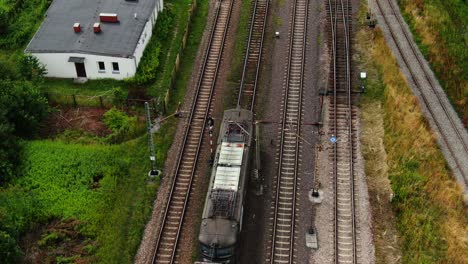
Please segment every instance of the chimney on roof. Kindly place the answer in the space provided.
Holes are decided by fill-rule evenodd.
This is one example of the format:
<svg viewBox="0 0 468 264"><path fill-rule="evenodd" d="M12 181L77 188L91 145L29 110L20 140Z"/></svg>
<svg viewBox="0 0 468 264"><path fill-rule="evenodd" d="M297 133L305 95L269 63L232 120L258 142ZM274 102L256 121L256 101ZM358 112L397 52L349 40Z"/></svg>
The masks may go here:
<svg viewBox="0 0 468 264"><path fill-rule="evenodd" d="M101 23L98 22L94 23L93 27L94 33L100 33L101 31L100 24Z"/></svg>
<svg viewBox="0 0 468 264"><path fill-rule="evenodd" d="M119 22L117 14L113 13L100 13L100 22L106 22L115 23Z"/></svg>
<svg viewBox="0 0 468 264"><path fill-rule="evenodd" d="M74 23L73 28L75 33L77 33L81 32L81 28L80 23Z"/></svg>

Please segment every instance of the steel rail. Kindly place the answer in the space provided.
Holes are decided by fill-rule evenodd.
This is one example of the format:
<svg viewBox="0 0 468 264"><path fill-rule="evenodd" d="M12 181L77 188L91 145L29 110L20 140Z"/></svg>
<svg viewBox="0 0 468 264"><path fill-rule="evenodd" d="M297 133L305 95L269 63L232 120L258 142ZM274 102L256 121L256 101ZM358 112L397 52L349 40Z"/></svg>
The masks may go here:
<svg viewBox="0 0 468 264"><path fill-rule="evenodd" d="M202 75L199 79L196 87L195 98L192 105L188 120L188 124L185 131L181 150L178 157L174 179L172 183L171 190L169 194L169 198L164 211L163 221L157 238L155 249L152 259L152 263L156 263L165 225L167 222L167 217L170 210L170 206L180 171L182 160L184 156L188 138L191 131L191 125L194 119L195 112L202 87L203 78L205 74L211 50L213 46L213 41L220 16L221 4L221 0L215 14L215 22L210 32L209 43L204 57L201 71ZM231 1L222 38L220 49L217 57L215 70L213 80L210 87L209 96L205 111L202 115L206 118L203 118L201 132L198 136L198 142L196 146L194 162L190 173L190 177L179 223L175 236L175 241L170 256L170 263L174 262L175 255L182 225L186 210L195 172L195 168L198 158L203 137L204 128L206 125L206 120L208 116L214 89L217 78L217 74L221 59L228 27L232 11L233 1Z"/></svg>
<svg viewBox="0 0 468 264"><path fill-rule="evenodd" d="M288 53L288 62L286 80L286 91L284 97L284 108L280 136L281 134L278 172L276 186L276 192L274 218L273 222L272 241L270 261L272 264L277 262L275 258L276 254L276 235L278 231L278 213L283 171L283 156L285 148L285 138L288 122L288 113L290 99L289 98L292 65L293 55L293 50L295 47L295 34L297 19L298 2L302 0L295 0L293 10L293 22L291 26L290 47ZM300 33L303 34L302 39L302 51L300 63L301 70L299 80L299 96L297 100L298 104L296 130L294 133L296 137L295 144L295 154L293 168L287 168L294 170L293 174L291 214L289 221L291 230L290 229L289 250L289 263L293 263L294 251L295 214L296 206L296 193L299 158L299 146L300 141L298 137L300 135L301 125L302 108L303 82L306 45L307 27L308 9L309 1L305 0L305 8L303 20L304 28ZM290 123L291 128L292 130L294 124Z"/></svg>
<svg viewBox="0 0 468 264"><path fill-rule="evenodd" d="M388 19L380 2L376 0L378 9L379 9L397 48L410 74L411 79L418 89L425 104L441 136L441 138L446 145L453 159L457 165L455 169L459 170L465 182L465 185L468 185L468 173L463 171L464 166L460 162L458 156L447 138L445 134L445 129L443 129L443 125L438 121L429 101L423 90L422 85L416 77L416 74L410 65L411 65L408 60L404 55L402 48L396 37L396 33L389 22ZM397 20L403 34L411 49L412 53L416 58L420 67L424 73L424 77L429 84L432 91L435 95L437 99L452 127L455 131L459 140L461 142L466 153L468 153L468 147L463 138L455 122L442 101L436 90L435 85L429 75L411 40L411 39L404 27L404 23L398 15L391 1L387 0L393 15Z"/></svg>
<svg viewBox="0 0 468 264"><path fill-rule="evenodd" d="M343 32L339 35L344 38L344 45L339 48L344 48L345 62L345 90L347 98L346 103L346 107L347 111L345 116L348 136L347 148L349 155L349 190L350 216L352 252L352 263L357 263L356 223L355 222L355 199L354 194L355 190L354 181L354 164L353 160L354 154L353 146L354 146L352 117L352 92L351 79L350 38L349 1L346 0L346 6L342 0L333 2L328 0L332 38L333 77L333 133L337 138L339 133L338 128L338 112L337 89L343 87L338 87L337 61L338 53L338 29L337 29L339 10L341 10L343 28ZM333 168L334 190L335 196L334 203L335 207L334 214L334 231L335 263L340 263L340 238L339 234L340 230L340 213L339 215L340 208L338 200L340 194L338 170L339 156L338 150L340 143L336 142L333 148Z"/></svg>
<svg viewBox="0 0 468 264"><path fill-rule="evenodd" d="M251 102L249 108L252 112L254 107L257 87L257 83L259 74L260 66L262 58L264 37L268 13L269 5L270 0L255 0L252 14L248 40L244 62L242 74L240 83L239 94L237 104L240 108L241 104L242 98L244 94L244 87L246 83L246 79L248 74L249 59L251 55L256 57L254 61L256 60L254 81L253 82L253 89L251 97ZM252 55L251 47L254 36L257 15L261 17L258 18L262 24L261 30L260 41L258 55ZM265 2L265 11L263 15L258 13L260 12L258 9L259 2Z"/></svg>
<svg viewBox="0 0 468 264"><path fill-rule="evenodd" d="M332 48L333 70L333 111L334 115L333 126L333 135L337 135L337 120L336 116L337 110L337 90L336 57L336 14L334 18L333 13L332 0L328 0L329 3L330 21L332 37ZM338 240L337 235L338 231L337 218L338 220L337 210L335 209L334 215L335 222L334 227L334 246L337 253L338 247ZM336 176L337 168L337 149L334 145L333 152L334 159L333 166L333 173L334 179L337 179L337 174ZM335 182L334 187L335 196L338 191L338 186ZM337 207L337 200L335 197L335 208ZM335 6L336 9L336 3Z"/></svg>
<svg viewBox="0 0 468 264"><path fill-rule="evenodd" d="M430 83L431 89L436 95L437 93L433 79L429 77L429 73L427 71L426 67L424 67L424 64L417 52L412 41L410 41L410 37L407 32L403 27L404 23L401 19L402 18L396 14L395 8L392 1L388 0L387 0L389 3L392 10L392 12L397 19L401 27L406 39L410 45L412 51L415 56L416 57L421 68L424 72L424 76L426 80ZM454 121L451 115L448 115L448 111L445 105L441 100L441 99L438 95L437 98L442 107L449 118L452 125L461 141L462 141L464 150L468 153L468 146L463 139L463 138Z"/></svg>
<svg viewBox="0 0 468 264"><path fill-rule="evenodd" d="M357 253L356 234L355 211L355 200L354 169L354 164L353 160L354 154L353 145L354 147L352 128L352 96L351 75L350 46L350 33L349 31L350 23L348 20L349 14L345 12L343 2L343 0L341 0L342 9L343 15L343 19L345 24L344 31L345 29L346 52L347 65L346 69L347 73L347 83L348 105L349 116L348 117L348 144L350 155L349 157L351 182L350 187L351 196L352 224L353 251L353 259L354 263L357 263ZM346 11L349 12L349 0L346 0Z"/></svg>

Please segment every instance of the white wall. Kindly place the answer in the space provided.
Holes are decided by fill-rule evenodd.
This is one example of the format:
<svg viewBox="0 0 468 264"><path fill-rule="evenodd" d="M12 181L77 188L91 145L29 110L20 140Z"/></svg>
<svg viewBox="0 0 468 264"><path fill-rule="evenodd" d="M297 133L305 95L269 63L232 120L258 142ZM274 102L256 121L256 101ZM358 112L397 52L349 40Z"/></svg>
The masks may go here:
<svg viewBox="0 0 468 264"><path fill-rule="evenodd" d="M158 14L163 8L163 0L156 0L155 10L146 24L140 38L132 57L128 58L115 57L75 53L31 53L40 60L39 61L45 65L48 77L69 78L76 78L77 76L75 65L74 63L68 61L70 57L83 57L85 58L84 62L86 73L88 79L111 78L120 80L134 76L136 72L137 66L139 64L144 51L152 36L152 31L157 19ZM119 62L119 72L117 73L112 71L112 62ZM99 71L98 64L99 60L105 62L105 71Z"/></svg>
<svg viewBox="0 0 468 264"><path fill-rule="evenodd" d="M156 1L155 8L150 18L147 22L141 35L137 45L134 52L133 56L135 59L137 65L139 65L139 63L143 54L144 50L149 42L150 38L151 40L152 32L153 28L156 23L157 17L159 12L162 11L163 7L162 0L158 1Z"/></svg>
<svg viewBox="0 0 468 264"><path fill-rule="evenodd" d="M74 62L68 62L70 57L85 57L84 63L87 76L88 79L110 78L117 79L122 79L134 76L136 72L136 66L133 58L127 58L104 56L74 53L32 53L40 62L44 64L47 70L47 77L70 78L76 78L77 76ZM105 64L105 71L99 73L98 62L102 60ZM118 62L119 66L119 72L117 73L112 71L112 62Z"/></svg>
<svg viewBox="0 0 468 264"><path fill-rule="evenodd" d="M142 33L139 40L134 52L133 56L135 59L136 64L139 65L139 63L143 54L144 50L149 42L150 39L152 35L153 23L152 17L155 15L153 13L153 16L148 20Z"/></svg>

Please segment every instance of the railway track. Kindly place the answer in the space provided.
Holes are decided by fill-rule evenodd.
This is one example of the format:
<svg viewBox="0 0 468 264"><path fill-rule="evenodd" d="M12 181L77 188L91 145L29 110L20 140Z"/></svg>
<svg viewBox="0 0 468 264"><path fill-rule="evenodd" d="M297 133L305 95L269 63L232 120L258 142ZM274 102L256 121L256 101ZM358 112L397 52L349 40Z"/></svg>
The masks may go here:
<svg viewBox="0 0 468 264"><path fill-rule="evenodd" d="M332 134L336 141L333 145L333 149L330 153L330 160L333 167L332 172L332 176L334 183L334 263L358 263L356 222L355 197L355 176L354 165L356 141L356 114L353 108L351 78L351 48L350 44L351 16L351 7L348 0L329 0L327 10L330 23L330 27L332 44L332 68L330 72L330 82L333 86L333 94L331 99L329 120L332 122L330 126Z"/></svg>
<svg viewBox="0 0 468 264"><path fill-rule="evenodd" d="M253 4L253 8L247 45L242 74L237 105L245 109L249 109L253 111L255 100L258 79L262 57L263 47L263 43L268 12L269 4L270 0L256 0Z"/></svg>
<svg viewBox="0 0 468 264"><path fill-rule="evenodd" d="M293 263L295 258L294 253L294 244L296 213L296 193L299 169L300 149L300 140L302 111L303 81L305 60L308 10L309 0L295 0L293 10L293 21L290 36L290 42L284 95L282 108L283 112L280 136L279 156L276 189L274 200L274 213L270 256L267 262L274 263Z"/></svg>
<svg viewBox="0 0 468 264"><path fill-rule="evenodd" d="M463 183L465 187L465 193L468 192L468 136L466 131L443 91L438 85L426 67L420 55L404 25L406 24L396 10L395 2L387 0L376 1L379 10L394 42L397 48L398 52L410 74L410 78L419 92L429 115L429 119L433 120L434 129L438 131L439 136L439 142L450 166L459 181Z"/></svg>
<svg viewBox="0 0 468 264"><path fill-rule="evenodd" d="M209 40L209 45L204 56L200 77L197 84L195 96L188 119L184 136L181 152L179 154L174 179L172 183L167 204L164 210L162 226L158 234L152 262L157 264L168 263L178 263L177 256L178 242L182 226L184 222L184 217L192 187L197 162L200 150L207 118L210 111L211 103L226 36L232 9L233 1L224 0L217 3L217 8L215 16L215 22L211 30Z"/></svg>
<svg viewBox="0 0 468 264"><path fill-rule="evenodd" d="M346 98L341 97L331 103L330 120L336 120L335 135L338 140L335 144L333 151L330 155L333 167L334 191L335 195L334 200L334 233L335 263L358 263L357 246L356 242L357 238L355 218L354 176L355 176L353 167L355 156L355 141L357 140L355 136L356 128L356 113L353 108L349 107Z"/></svg>

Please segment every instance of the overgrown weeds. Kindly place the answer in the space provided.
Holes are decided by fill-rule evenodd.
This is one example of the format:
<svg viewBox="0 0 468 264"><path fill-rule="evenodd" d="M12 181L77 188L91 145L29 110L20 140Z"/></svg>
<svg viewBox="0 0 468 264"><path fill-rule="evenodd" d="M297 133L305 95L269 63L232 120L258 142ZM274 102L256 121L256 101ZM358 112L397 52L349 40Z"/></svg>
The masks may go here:
<svg viewBox="0 0 468 264"><path fill-rule="evenodd" d="M18 263L22 251L18 242L23 235L55 219L65 220L74 219L80 222L78 230L91 243L82 248L100 263L131 263L139 245L143 230L152 209L152 204L159 182L148 182L147 173L149 169L147 138L143 136L117 144L111 145L101 141L95 136L76 133L69 131L51 140L21 142L24 146L22 170L22 175L8 186L0 189L0 255L3 263ZM175 111L178 102L182 100L192 73L192 68L204 30L209 6L208 0L201 0L193 20L180 70L167 105L168 112ZM163 168L167 153L172 143L177 121L176 119L168 119L154 136L157 167ZM84 84L91 96L95 87L101 94L117 87L126 87L117 81L104 80ZM62 254L55 257L54 261L61 263L75 262L80 256ZM117 132L129 122L127 117L123 118L117 114L118 122L110 122ZM64 80L53 80L57 90L66 90L70 93L69 82ZM181 14L187 15L189 1L173 2ZM179 28L180 32L169 45L176 51L184 30ZM60 235L51 233L43 244L52 244L60 239ZM14 64L14 57L4 55L2 50L0 57L7 61L6 66ZM172 68L174 61L167 58L165 68ZM185 26L189 21L176 20ZM166 75L158 76L164 79Z"/></svg>
<svg viewBox="0 0 468 264"><path fill-rule="evenodd" d="M461 191L452 174L448 169L444 158L439 149L434 135L431 131L423 115L416 99L399 69L398 65L386 43L380 29L372 30L367 29L359 31L357 38L361 46L361 50L359 59L363 68L367 69L369 78L366 93L363 100L364 107L376 107L381 105L382 110L375 109L370 111L382 111L384 131L383 142L386 153L386 162L388 166L388 175L394 195L392 206L396 216L396 226L399 233L403 263L464 263L468 258L467 227L468 221L466 210L463 206L462 201ZM366 166L368 177L385 171L379 170L371 170Z"/></svg>
<svg viewBox="0 0 468 264"><path fill-rule="evenodd" d="M422 52L429 61L430 64L460 116L464 121L465 125L468 125L468 55L467 42L468 6L464 0L427 0L413 1L403 0L399 2L405 18L409 25Z"/></svg>
<svg viewBox="0 0 468 264"><path fill-rule="evenodd" d="M16 242L23 233L40 224L46 223L51 219L76 219L81 222L79 232L86 238L97 242L96 255L102 260L112 260L116 263L130 263L138 246L142 231L152 207L152 202L157 185L147 185L147 172L149 168L146 136L120 145L82 145L49 140L28 142L25 145L23 168L23 176L15 181L11 187L0 190L0 226L7 231L12 239L8 245L2 245L2 252L16 252L11 250L15 248L20 252ZM162 164L170 144L160 144L157 149L157 164ZM154 136L157 142L167 140L166 127ZM15 262L13 253L11 258L6 262Z"/></svg>

